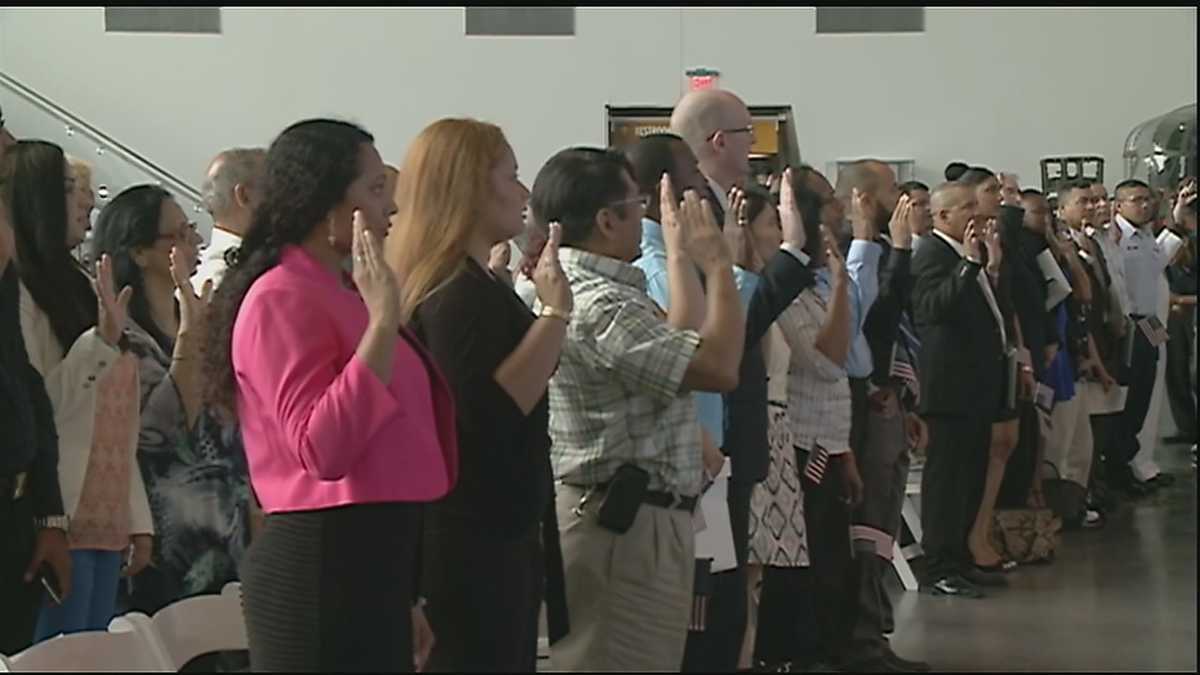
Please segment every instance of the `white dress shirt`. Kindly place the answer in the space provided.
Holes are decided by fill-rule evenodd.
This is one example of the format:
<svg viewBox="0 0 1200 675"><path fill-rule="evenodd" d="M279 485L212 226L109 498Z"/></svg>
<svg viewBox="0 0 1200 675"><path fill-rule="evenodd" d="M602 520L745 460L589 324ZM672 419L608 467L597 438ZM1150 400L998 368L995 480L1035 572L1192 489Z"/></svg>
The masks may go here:
<svg viewBox="0 0 1200 675"><path fill-rule="evenodd" d="M211 240L201 253L201 261L192 281L198 293L206 280L210 279L218 286L226 268L225 254L229 249L239 247L243 238L220 228L213 227Z"/></svg>
<svg viewBox="0 0 1200 675"><path fill-rule="evenodd" d="M1130 301L1129 312L1134 315L1151 316L1156 314L1159 303L1160 279L1169 263L1169 259L1155 237L1150 225L1137 228L1119 214L1115 219L1123 234L1120 245L1123 255L1125 279Z"/></svg>

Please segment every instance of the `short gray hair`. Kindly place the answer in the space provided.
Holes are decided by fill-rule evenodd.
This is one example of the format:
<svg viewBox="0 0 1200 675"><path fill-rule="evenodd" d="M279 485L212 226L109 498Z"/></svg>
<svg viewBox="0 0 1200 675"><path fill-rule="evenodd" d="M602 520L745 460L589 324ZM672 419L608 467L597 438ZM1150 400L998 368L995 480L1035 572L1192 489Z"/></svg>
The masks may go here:
<svg viewBox="0 0 1200 675"><path fill-rule="evenodd" d="M267 152L261 148L236 148L221 152L212 162L201 188L202 198L208 212L215 217L227 213L233 206L233 190L239 184L252 182L256 177L259 162Z"/></svg>

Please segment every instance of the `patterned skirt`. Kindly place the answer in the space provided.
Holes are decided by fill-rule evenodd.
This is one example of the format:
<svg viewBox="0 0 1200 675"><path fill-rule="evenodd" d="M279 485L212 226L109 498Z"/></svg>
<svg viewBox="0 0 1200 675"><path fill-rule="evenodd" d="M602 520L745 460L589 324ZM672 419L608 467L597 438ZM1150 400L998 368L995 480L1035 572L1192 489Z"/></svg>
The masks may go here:
<svg viewBox="0 0 1200 675"><path fill-rule="evenodd" d="M768 435L770 450L770 461L766 480L756 485L752 494L749 529L750 533L749 564L779 567L809 567L809 561L804 510L804 495L785 406L772 402L768 406L769 422Z"/></svg>

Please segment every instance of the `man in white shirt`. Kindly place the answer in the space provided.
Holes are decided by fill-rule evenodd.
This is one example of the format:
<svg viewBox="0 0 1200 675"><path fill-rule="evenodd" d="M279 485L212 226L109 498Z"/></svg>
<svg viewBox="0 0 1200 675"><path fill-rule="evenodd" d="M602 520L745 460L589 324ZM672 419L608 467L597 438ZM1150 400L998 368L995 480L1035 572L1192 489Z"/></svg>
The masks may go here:
<svg viewBox="0 0 1200 675"><path fill-rule="evenodd" d="M198 289L210 278L218 285L227 265L227 252L239 247L250 224L259 193L256 188L260 181L265 167L266 151L260 148L236 148L221 152L210 163L202 189L202 198L213 219L213 229L193 281Z"/></svg>
<svg viewBox="0 0 1200 675"><path fill-rule="evenodd" d="M1169 259L1153 232L1153 196L1149 187L1142 181L1131 179L1118 184L1114 194L1117 207L1114 225L1121 230L1120 247L1129 302L1128 311L1134 323L1158 315L1162 281ZM1139 436L1146 419L1157 378L1159 349L1140 328L1135 327L1134 345L1129 376L1129 389L1117 438L1107 467L1110 485L1137 494L1145 494L1147 482L1167 484L1170 479L1156 475L1145 476L1145 481L1134 475L1130 464L1142 449Z"/></svg>

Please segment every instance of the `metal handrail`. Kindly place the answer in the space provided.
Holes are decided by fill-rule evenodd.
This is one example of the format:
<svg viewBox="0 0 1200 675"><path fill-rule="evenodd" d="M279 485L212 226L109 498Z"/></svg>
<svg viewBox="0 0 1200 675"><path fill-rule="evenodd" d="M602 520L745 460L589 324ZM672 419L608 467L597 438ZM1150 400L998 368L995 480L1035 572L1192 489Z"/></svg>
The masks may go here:
<svg viewBox="0 0 1200 675"><path fill-rule="evenodd" d="M115 139L6 73L0 71L0 85L41 109L65 122L75 129L81 131L121 157L152 175L178 192L198 203L203 203L200 191L179 177L144 157L144 156Z"/></svg>

